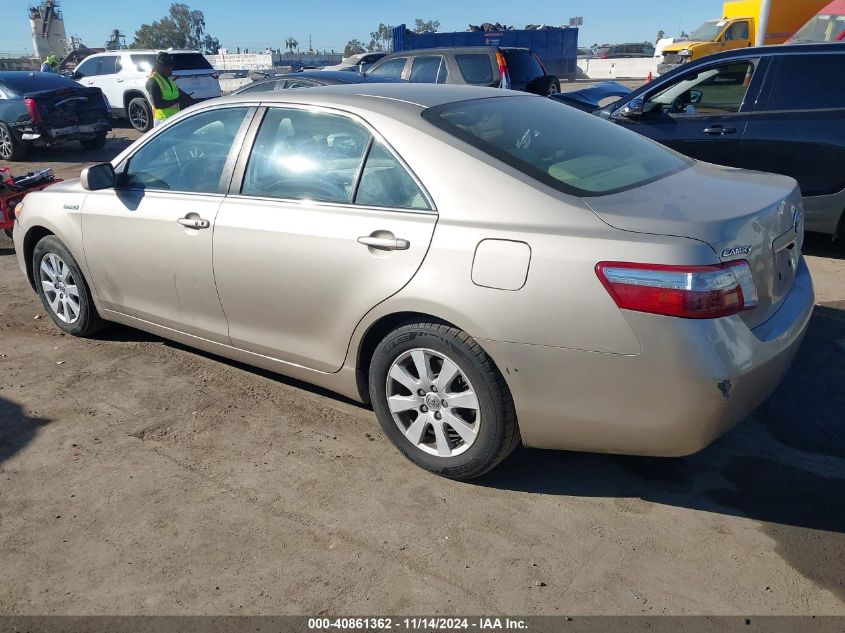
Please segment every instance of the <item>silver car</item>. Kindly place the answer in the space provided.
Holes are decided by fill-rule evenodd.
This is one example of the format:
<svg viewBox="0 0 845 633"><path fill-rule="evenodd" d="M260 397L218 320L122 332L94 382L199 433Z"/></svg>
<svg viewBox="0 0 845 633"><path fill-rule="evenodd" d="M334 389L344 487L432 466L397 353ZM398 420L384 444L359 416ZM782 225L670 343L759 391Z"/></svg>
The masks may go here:
<svg viewBox="0 0 845 633"><path fill-rule="evenodd" d="M21 268L60 330L87 337L114 321L233 359L303 380L371 404L385 433L409 459L429 470L458 480L476 477L496 466L520 443L533 447L675 457L698 451L754 410L781 382L805 335L814 300L811 278L802 256L803 222L800 192L792 179L696 163L643 137L542 97L464 86L374 84L231 97L193 106L131 146L111 163L85 169L81 177L29 195L18 210L14 238Z"/></svg>

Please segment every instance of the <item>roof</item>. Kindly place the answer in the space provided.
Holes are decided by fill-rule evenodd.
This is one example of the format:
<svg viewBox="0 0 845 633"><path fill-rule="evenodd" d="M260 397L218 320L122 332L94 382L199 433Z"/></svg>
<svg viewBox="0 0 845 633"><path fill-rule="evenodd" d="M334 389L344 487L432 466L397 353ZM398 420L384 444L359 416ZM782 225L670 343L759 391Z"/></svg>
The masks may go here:
<svg viewBox="0 0 845 633"><path fill-rule="evenodd" d="M836 53L845 53L845 42L838 43L818 43L773 45L758 47L736 49L702 57L702 61L712 61L722 59L732 59L738 57L746 57L750 56L759 57L801 54Z"/></svg>
<svg viewBox="0 0 845 633"><path fill-rule="evenodd" d="M390 104L392 108L397 104L403 104L415 108L427 108L459 101L497 97L531 97L526 93L490 88L462 85L434 84L413 84L412 83L371 83L324 86L306 89L240 94L222 98L222 102L232 103L245 102L253 103L257 101L265 103L295 103L307 105L348 105L370 110L381 110L380 104Z"/></svg>

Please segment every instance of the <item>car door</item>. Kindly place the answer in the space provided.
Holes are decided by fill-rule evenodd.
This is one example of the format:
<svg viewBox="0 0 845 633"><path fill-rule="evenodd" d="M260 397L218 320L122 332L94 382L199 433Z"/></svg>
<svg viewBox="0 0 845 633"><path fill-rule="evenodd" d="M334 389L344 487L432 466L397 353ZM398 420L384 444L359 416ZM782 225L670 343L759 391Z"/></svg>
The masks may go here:
<svg viewBox="0 0 845 633"><path fill-rule="evenodd" d="M829 195L845 190L845 90L841 81L831 81L832 77L845 77L845 54L838 53L780 56L775 60L770 82L765 91L764 104L750 120L746 135L750 161L761 170L788 175L797 179L805 196Z"/></svg>
<svg viewBox="0 0 845 633"><path fill-rule="evenodd" d="M611 118L616 122L698 160L732 166L743 166L746 162L742 145L743 136L766 70L767 60L741 59L727 62L703 65L667 82L661 83L639 97L644 101L644 114L635 118L627 117L624 108L617 109Z"/></svg>
<svg viewBox="0 0 845 633"><path fill-rule="evenodd" d="M339 111L289 105L267 108L250 151L242 151L231 189L218 214L214 235L214 264L218 293L228 319L233 346L319 371L334 372L341 368L354 328L369 310L399 290L412 278L427 252L437 218L430 199L408 169L385 142L361 120Z"/></svg>
<svg viewBox="0 0 845 633"><path fill-rule="evenodd" d="M111 55L100 58L98 65L96 78L98 87L100 87L113 109L118 109L123 108L124 81L120 76L121 67L119 55Z"/></svg>
<svg viewBox="0 0 845 633"><path fill-rule="evenodd" d="M212 263L212 237L214 221L230 179L235 157L254 109L244 106L209 108L181 119L153 135L117 167L117 186L113 189L91 192L85 200L82 219L85 252L95 290L103 308L218 342L228 343L228 326L216 292Z"/></svg>
<svg viewBox="0 0 845 633"><path fill-rule="evenodd" d="M98 82L97 75L99 64L99 57L89 57L84 60L75 68L72 77L79 83L87 87L100 87Z"/></svg>

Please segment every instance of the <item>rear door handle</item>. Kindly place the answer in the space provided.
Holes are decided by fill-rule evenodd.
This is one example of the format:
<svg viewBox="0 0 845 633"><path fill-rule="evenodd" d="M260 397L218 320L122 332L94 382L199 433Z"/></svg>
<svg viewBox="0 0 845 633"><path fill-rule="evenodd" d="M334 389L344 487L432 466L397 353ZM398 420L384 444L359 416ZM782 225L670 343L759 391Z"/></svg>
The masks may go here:
<svg viewBox="0 0 845 633"><path fill-rule="evenodd" d="M727 128L721 125L714 125L703 130L704 133L713 135L717 135L732 134L737 132L736 128Z"/></svg>
<svg viewBox="0 0 845 633"><path fill-rule="evenodd" d="M197 217L185 217L177 219L177 223L188 228L195 229L206 229L210 227L211 223L207 220Z"/></svg>
<svg viewBox="0 0 845 633"><path fill-rule="evenodd" d="M382 237L362 236L357 239L358 243L375 249L388 251L407 250L411 247L409 241L403 239Z"/></svg>
<svg viewBox="0 0 845 633"><path fill-rule="evenodd" d="M115 82L119 83L123 83L124 81L124 80L119 78L115 80L117 81Z"/></svg>

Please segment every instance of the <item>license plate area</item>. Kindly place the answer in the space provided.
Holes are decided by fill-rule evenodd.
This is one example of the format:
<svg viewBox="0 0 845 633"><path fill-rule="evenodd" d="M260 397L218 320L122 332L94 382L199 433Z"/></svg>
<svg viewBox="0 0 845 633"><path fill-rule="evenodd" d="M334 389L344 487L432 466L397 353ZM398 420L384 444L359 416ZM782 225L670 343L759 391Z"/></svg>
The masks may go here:
<svg viewBox="0 0 845 633"><path fill-rule="evenodd" d="M793 283L800 257L800 248L798 240L798 235L794 230L790 231L775 240L772 245L774 257L773 298L777 300L788 292Z"/></svg>

